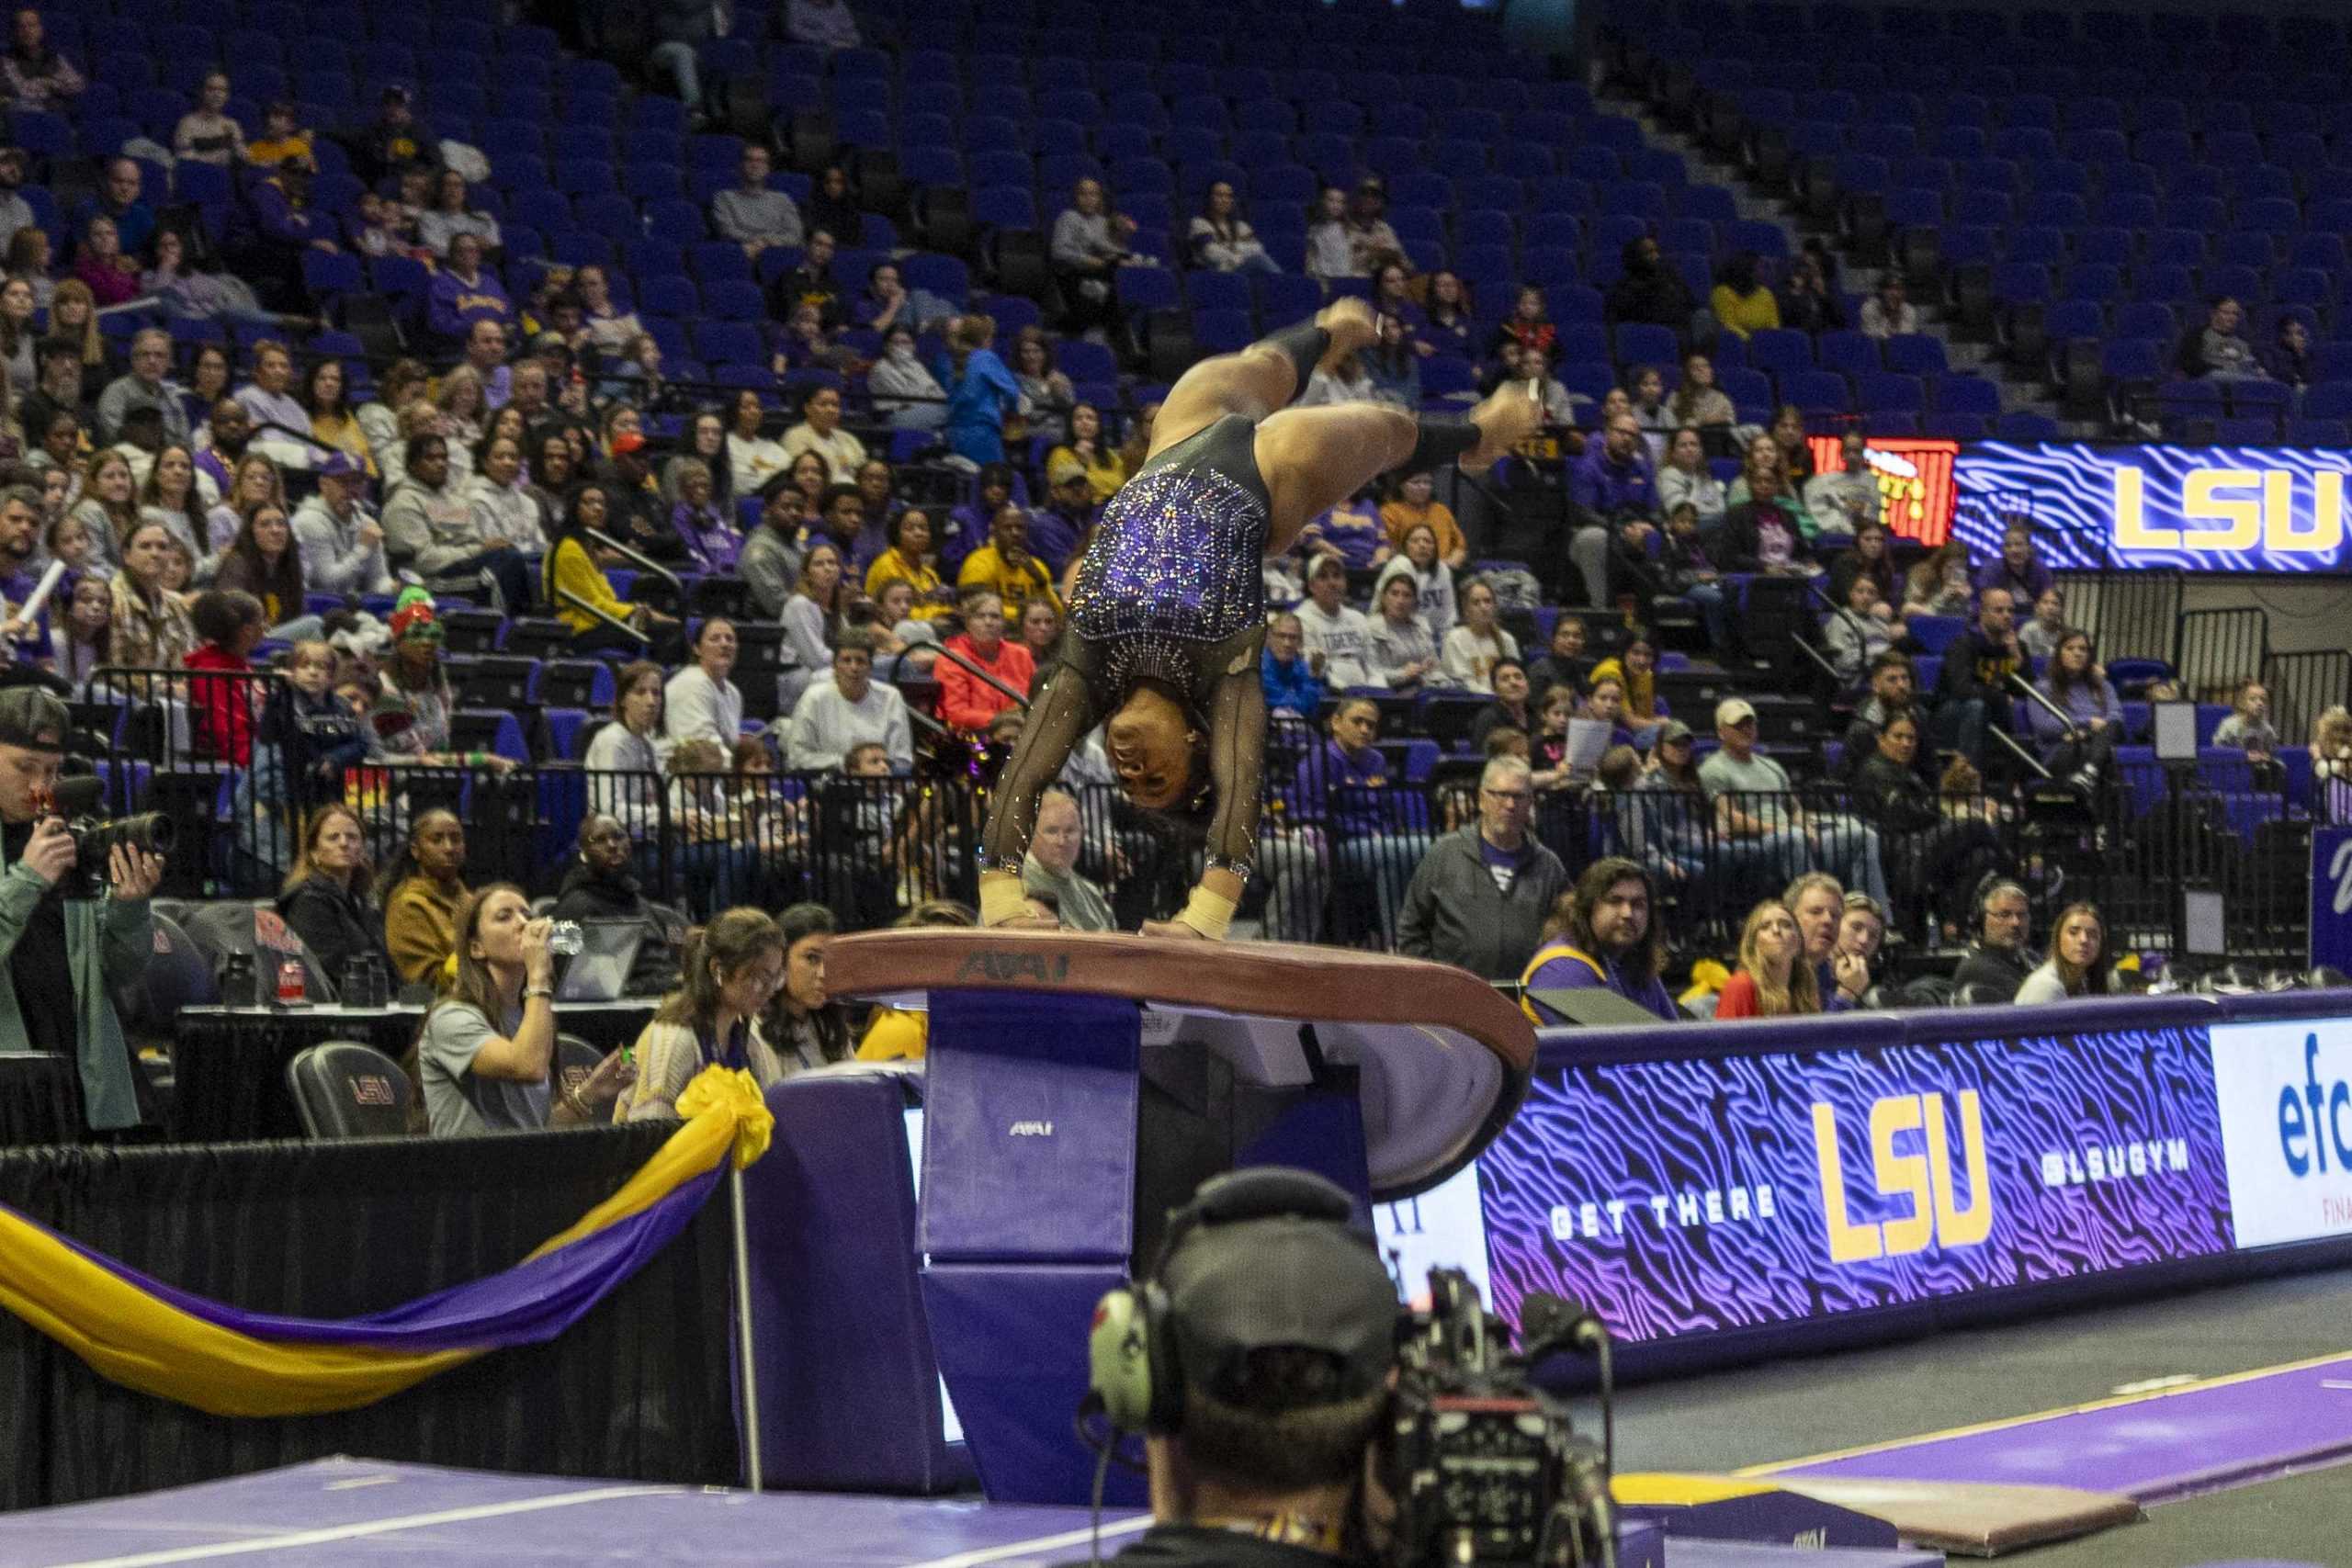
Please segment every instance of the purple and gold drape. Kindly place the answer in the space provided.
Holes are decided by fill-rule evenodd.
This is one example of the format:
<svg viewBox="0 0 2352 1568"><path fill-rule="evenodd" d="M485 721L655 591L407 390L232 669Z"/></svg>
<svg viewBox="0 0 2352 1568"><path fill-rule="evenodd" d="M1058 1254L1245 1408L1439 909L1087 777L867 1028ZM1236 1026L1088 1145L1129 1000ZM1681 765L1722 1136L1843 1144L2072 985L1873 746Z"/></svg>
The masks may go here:
<svg viewBox="0 0 2352 1568"><path fill-rule="evenodd" d="M551 1340L672 1241L710 1197L729 1157L740 1169L765 1152L774 1122L750 1074L706 1068L676 1102L684 1123L614 1195L512 1268L364 1317L323 1321L251 1312L180 1291L82 1247L0 1205L0 1305L67 1347L100 1374L127 1386L217 1415L270 1416L318 1414L366 1405L491 1350Z"/></svg>

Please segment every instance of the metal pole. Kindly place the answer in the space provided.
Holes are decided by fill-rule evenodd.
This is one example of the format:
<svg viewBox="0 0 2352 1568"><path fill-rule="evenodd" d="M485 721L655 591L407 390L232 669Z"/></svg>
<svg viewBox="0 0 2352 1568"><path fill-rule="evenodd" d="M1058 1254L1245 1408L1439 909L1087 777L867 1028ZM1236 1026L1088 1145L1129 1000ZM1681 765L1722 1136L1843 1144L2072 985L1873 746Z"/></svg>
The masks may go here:
<svg viewBox="0 0 2352 1568"><path fill-rule="evenodd" d="M749 1488L756 1493L763 1490L761 1433L753 1344L745 1198L741 1169L730 1168L738 1358L741 1382L742 1423L746 1447L746 1473Z"/></svg>

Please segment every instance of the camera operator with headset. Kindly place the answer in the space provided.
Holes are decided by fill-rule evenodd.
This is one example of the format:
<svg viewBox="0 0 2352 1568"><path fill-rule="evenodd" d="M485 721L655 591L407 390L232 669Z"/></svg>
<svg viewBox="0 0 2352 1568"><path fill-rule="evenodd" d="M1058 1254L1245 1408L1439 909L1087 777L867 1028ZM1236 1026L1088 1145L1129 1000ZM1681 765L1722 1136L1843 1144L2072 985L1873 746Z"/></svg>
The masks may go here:
<svg viewBox="0 0 2352 1568"><path fill-rule="evenodd" d="M1532 1389L1524 1374L1536 1355L1581 1348L1600 1328L1569 1304L1533 1292L1525 1306L1531 1327L1545 1314L1558 1337L1539 1334L1526 1357L1508 1352L1509 1334L1457 1271L1431 1271L1432 1311L1408 1314L1352 1201L1338 1185L1309 1172L1268 1166L1212 1178L1173 1215L1149 1275L1107 1293L1097 1306L1089 1342L1090 1393L1080 1411L1080 1434L1107 1466L1114 1454L1086 1427L1097 1413L1118 1433L1143 1433L1153 1525L1114 1559L1136 1568L1298 1568L1453 1562L1473 1541L1477 1562L1613 1564L1613 1527L1599 1451L1571 1435L1565 1406Z"/></svg>
<svg viewBox="0 0 2352 1568"><path fill-rule="evenodd" d="M23 687L0 692L0 955L6 959L10 984L0 987L0 1051L30 1051L74 1056L77 1060L86 1122L96 1131L128 1127L138 1122L137 1073L111 1000L114 988L138 980L152 959L153 930L149 898L162 877L163 857L119 840L112 842L102 865L77 866L82 846L54 801L72 719L64 704L45 689Z"/></svg>

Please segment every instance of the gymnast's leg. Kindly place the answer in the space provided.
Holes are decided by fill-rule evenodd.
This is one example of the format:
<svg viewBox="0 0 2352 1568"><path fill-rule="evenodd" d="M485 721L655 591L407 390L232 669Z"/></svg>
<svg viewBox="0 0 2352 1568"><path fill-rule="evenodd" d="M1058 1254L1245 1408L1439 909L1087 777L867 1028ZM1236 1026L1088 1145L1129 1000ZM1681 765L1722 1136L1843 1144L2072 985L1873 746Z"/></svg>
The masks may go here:
<svg viewBox="0 0 2352 1568"><path fill-rule="evenodd" d="M1508 382L1464 418L1419 417L1389 405L1363 403L1283 410L1266 418L1255 432L1255 457L1272 501L1267 554L1287 552L1305 524L1390 470L1423 471L1454 462L1473 470L1490 465L1535 431L1543 410L1521 382Z"/></svg>
<svg viewBox="0 0 2352 1568"><path fill-rule="evenodd" d="M1151 455L1191 436L1230 412L1260 420L1291 403L1304 390L1312 370L1326 355L1367 346L1376 339L1376 321L1366 301L1350 298L1334 302L1312 321L1275 333L1238 352L1204 359L1187 370L1170 391L1154 423Z"/></svg>

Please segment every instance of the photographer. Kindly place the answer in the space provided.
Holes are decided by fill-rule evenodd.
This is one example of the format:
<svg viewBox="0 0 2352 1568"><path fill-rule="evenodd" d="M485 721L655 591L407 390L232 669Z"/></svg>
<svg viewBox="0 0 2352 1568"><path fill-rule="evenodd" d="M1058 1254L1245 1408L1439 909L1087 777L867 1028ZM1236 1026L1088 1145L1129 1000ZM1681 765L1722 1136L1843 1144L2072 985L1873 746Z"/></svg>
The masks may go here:
<svg viewBox="0 0 2352 1568"><path fill-rule="evenodd" d="M11 985L0 987L0 1050L74 1055L79 1064L88 1124L98 1131L130 1126L140 1121L135 1069L112 1004L115 988L139 981L152 957L153 933L149 899L162 876L163 857L118 844L101 867L82 868L108 885L100 894L76 893L66 881L77 863L77 841L50 805L61 771L70 716L65 705L44 689L21 687L0 693L0 954L6 954Z"/></svg>
<svg viewBox="0 0 2352 1568"><path fill-rule="evenodd" d="M1154 1525L1115 1561L1179 1568L1328 1568L1334 1562L1365 1561L1363 1506L1374 1446L1386 1417L1399 1308L1395 1289L1367 1232L1351 1223L1351 1201L1337 1186L1304 1171L1261 1168L1214 1178L1172 1218L1149 1284L1112 1293L1098 1309L1091 1349L1095 1389L1116 1425L1144 1427ZM1146 1365L1176 1370L1177 1387L1153 1387ZM1151 1287L1163 1294L1155 1322L1139 1307ZM1170 1337L1148 1358L1140 1349L1155 1333Z"/></svg>

